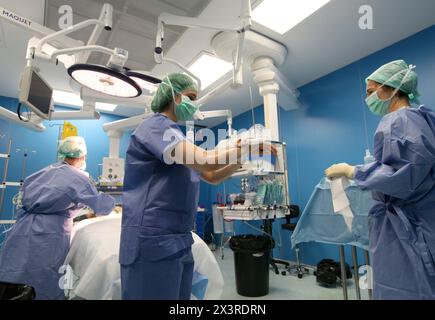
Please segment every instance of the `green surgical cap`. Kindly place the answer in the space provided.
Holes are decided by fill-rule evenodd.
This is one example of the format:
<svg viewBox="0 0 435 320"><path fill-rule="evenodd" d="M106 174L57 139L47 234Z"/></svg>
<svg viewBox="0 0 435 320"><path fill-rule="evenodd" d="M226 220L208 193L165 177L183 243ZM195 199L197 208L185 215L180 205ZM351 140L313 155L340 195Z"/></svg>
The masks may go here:
<svg viewBox="0 0 435 320"><path fill-rule="evenodd" d="M86 155L87 153L87 149L85 141L83 137L73 136L64 139L61 143L59 147L58 152L59 160L63 160L66 158L79 158Z"/></svg>
<svg viewBox="0 0 435 320"><path fill-rule="evenodd" d="M190 76L184 74L178 73L173 73L164 78L153 98L151 105L151 109L155 112L160 112L164 110L167 105L173 100L173 95L171 87L171 84L174 90L174 95L182 92L186 90L191 90L198 91L197 85Z"/></svg>
<svg viewBox="0 0 435 320"><path fill-rule="evenodd" d="M377 82L383 85L389 86L393 88L398 89L408 95L410 102L418 104L419 102L418 98L419 94L417 88L418 82L418 78L417 74L412 70L408 73L410 67L405 61L401 60L397 60L386 64L382 66L374 72L366 79L366 83L370 80ZM407 73L406 79L403 79Z"/></svg>

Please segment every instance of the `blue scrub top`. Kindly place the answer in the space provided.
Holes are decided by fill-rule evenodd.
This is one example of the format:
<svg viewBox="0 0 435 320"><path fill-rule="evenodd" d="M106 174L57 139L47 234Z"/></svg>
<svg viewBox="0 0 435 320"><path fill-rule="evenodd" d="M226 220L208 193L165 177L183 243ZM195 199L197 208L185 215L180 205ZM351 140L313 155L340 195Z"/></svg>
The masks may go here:
<svg viewBox="0 0 435 320"><path fill-rule="evenodd" d="M123 199L123 210L120 255L120 264L127 265L133 263L142 252L146 252L146 257L140 257L152 260L160 260L192 245L193 240L190 232L193 228L199 195L199 174L183 165L165 162L165 155L174 148L174 146L186 138L176 123L160 113L157 113L144 121L132 134L126 157Z"/></svg>

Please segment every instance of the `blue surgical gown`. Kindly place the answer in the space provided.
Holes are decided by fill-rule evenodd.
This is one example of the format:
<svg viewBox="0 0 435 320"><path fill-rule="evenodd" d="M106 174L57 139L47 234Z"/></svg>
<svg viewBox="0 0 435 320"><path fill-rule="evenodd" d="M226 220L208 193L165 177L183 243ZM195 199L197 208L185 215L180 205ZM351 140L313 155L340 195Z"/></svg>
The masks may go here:
<svg viewBox="0 0 435 320"><path fill-rule="evenodd" d="M47 167L33 174L25 180L22 188L23 192L22 207L18 213L17 221L9 233L0 253L0 281L5 282L32 285L35 289L37 299L64 299L64 292L60 285L62 276L65 271L62 267L70 246L70 236L74 218L81 207L88 206L97 214L109 214L114 206L114 199L108 195L99 193L89 179L84 173L68 164L61 162Z"/></svg>
<svg viewBox="0 0 435 320"><path fill-rule="evenodd" d="M185 288L175 288L174 295L160 295L163 280L156 281L167 271L168 259L175 257L184 262L179 264L181 269L177 273L171 272L165 276L174 285L164 289L167 294L176 283L189 283L189 281L180 281L179 277L192 279L193 265L184 263L189 258L181 257L180 252L189 250L194 241L191 234L194 224L194 219L197 209L199 194L199 174L185 166L165 161L165 155L178 143L183 141L185 137L176 123L164 115L157 113L143 121L141 125L132 134L126 157L123 199L123 211L120 252L121 280L123 299L144 299L151 298L158 299L170 297L177 299L177 292L186 292ZM146 291L148 295L136 285L140 281L147 285ZM184 274L183 269L190 274Z"/></svg>
<svg viewBox="0 0 435 320"><path fill-rule="evenodd" d="M356 166L355 183L362 188L372 191L375 204L369 213L370 235L369 245L373 270L374 294L375 299L435 299L435 132L435 113L424 107L416 109L406 108L389 114L383 117L375 134L374 154L376 162L363 166Z"/></svg>

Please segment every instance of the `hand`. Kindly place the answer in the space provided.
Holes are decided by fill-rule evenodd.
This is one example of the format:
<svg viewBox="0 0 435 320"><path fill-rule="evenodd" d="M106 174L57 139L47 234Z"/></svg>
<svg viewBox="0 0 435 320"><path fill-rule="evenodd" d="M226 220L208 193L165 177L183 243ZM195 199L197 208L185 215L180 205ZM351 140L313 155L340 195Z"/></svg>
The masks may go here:
<svg viewBox="0 0 435 320"><path fill-rule="evenodd" d="M270 155L271 154L275 156L277 155L277 151L276 147L271 144L267 143L261 143L259 146L259 150L260 156L266 155Z"/></svg>
<svg viewBox="0 0 435 320"><path fill-rule="evenodd" d="M272 155L276 156L277 154L277 150L275 146L268 142L260 142L262 143L251 145L250 146L251 156L259 156L261 157L267 155Z"/></svg>
<svg viewBox="0 0 435 320"><path fill-rule="evenodd" d="M252 156L259 156L261 157L265 155L272 155L276 156L277 154L277 150L275 146L268 142L262 142L252 145L249 144L249 142L246 144L242 143L242 139L238 139L236 145L239 162L243 164L250 152L251 157Z"/></svg>
<svg viewBox="0 0 435 320"><path fill-rule="evenodd" d="M346 163L338 163L340 164L335 164L325 170L325 175L329 178L335 178L346 177L349 179L353 179L355 174L355 167L350 165Z"/></svg>
<svg viewBox="0 0 435 320"><path fill-rule="evenodd" d="M242 147L242 141L239 137L239 139L237 139L236 143L236 147L237 149L241 149Z"/></svg>
<svg viewBox="0 0 435 320"><path fill-rule="evenodd" d="M246 160L246 147L245 149L242 145L242 140L239 138L236 143L236 146L235 146L237 154L237 164L243 164Z"/></svg>
<svg viewBox="0 0 435 320"><path fill-rule="evenodd" d="M91 212L86 213L86 218L95 218L96 216L96 215L93 211L89 211Z"/></svg>

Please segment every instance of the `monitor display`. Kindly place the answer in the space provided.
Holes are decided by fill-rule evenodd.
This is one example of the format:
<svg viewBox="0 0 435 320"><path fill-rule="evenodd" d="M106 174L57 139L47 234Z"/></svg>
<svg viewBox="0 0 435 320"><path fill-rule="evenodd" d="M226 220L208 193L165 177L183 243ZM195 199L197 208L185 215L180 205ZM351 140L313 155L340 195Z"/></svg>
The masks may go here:
<svg viewBox="0 0 435 320"><path fill-rule="evenodd" d="M52 108L52 98L53 90L49 84L45 81L35 69L34 67L29 66L25 68L21 78L20 89L19 101L26 106L39 117L50 120L51 116Z"/></svg>
<svg viewBox="0 0 435 320"><path fill-rule="evenodd" d="M28 101L41 112L48 115L50 111L51 105L52 94L52 90L40 77L36 72L33 72L31 79L30 88L28 97Z"/></svg>

